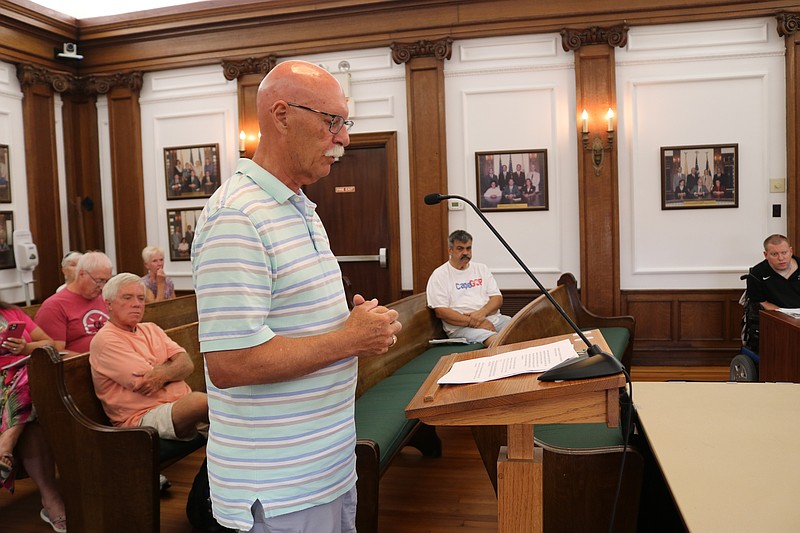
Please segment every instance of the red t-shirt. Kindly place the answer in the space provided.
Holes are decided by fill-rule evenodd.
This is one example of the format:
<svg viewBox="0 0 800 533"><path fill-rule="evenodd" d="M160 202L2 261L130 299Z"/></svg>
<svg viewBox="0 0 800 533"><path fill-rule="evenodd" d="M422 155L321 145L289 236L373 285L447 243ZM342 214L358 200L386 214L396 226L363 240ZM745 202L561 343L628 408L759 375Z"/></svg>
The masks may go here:
<svg viewBox="0 0 800 533"><path fill-rule="evenodd" d="M46 299L36 314L35 321L54 341L64 341L66 350L84 353L89 351L91 340L108 319L107 307L101 295L89 300L65 288Z"/></svg>

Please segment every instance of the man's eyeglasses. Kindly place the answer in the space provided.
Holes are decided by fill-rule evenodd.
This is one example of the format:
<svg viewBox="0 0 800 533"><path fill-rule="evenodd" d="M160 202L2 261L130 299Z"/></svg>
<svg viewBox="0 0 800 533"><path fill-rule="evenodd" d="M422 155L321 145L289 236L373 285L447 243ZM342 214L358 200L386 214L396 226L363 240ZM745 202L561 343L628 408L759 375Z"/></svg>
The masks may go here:
<svg viewBox="0 0 800 533"><path fill-rule="evenodd" d="M97 287L102 287L110 280L108 279L98 279L94 277L87 271L82 271L89 277L90 277Z"/></svg>
<svg viewBox="0 0 800 533"><path fill-rule="evenodd" d="M287 105L330 117L330 122L329 129L330 133L335 134L339 133L344 126L349 131L354 124L353 120L347 120L342 116L321 111L302 105L294 103L287 103Z"/></svg>

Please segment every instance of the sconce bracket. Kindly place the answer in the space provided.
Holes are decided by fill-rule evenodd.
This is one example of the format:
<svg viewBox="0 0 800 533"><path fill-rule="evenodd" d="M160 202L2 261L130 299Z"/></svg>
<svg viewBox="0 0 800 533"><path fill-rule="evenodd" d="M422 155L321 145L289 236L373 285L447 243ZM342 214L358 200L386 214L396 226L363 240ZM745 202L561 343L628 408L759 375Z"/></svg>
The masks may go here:
<svg viewBox="0 0 800 533"><path fill-rule="evenodd" d="M582 139L584 150L592 153L592 162L596 177L599 176L601 172L605 157L605 152L612 152L614 141L614 131L607 131L608 143L606 146L599 135L595 135L591 145L589 141L589 132L582 132Z"/></svg>

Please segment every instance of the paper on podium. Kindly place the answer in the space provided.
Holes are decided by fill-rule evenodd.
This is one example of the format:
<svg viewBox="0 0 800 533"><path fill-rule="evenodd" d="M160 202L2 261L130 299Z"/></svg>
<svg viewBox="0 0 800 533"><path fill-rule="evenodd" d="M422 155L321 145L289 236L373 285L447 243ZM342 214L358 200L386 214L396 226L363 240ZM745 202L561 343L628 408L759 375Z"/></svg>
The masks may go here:
<svg viewBox="0 0 800 533"><path fill-rule="evenodd" d="M553 343L516 350L489 357L485 357L456 362L448 372L438 380L437 384L457 384L478 383L526 373L533 373L544 372L562 361L579 356L572 343L567 339Z"/></svg>
<svg viewBox="0 0 800 533"><path fill-rule="evenodd" d="M793 318L800 318L800 308L779 308L776 310L787 315Z"/></svg>

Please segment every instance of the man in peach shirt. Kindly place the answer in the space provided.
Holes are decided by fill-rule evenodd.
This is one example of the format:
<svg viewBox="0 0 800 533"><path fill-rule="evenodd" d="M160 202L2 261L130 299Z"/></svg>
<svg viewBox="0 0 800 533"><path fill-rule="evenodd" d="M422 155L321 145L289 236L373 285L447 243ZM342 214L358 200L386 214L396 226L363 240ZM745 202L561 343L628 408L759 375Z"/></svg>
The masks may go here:
<svg viewBox="0 0 800 533"><path fill-rule="evenodd" d="M207 398L203 392L193 392L184 380L193 370L193 363L183 348L170 339L160 327L152 323L141 323L145 305L145 287L139 276L123 272L110 279L103 289L103 297L108 308L109 320L105 327L96 334L90 345L90 361L95 391L114 426L153 426L162 438L176 440L189 440L195 437L198 424L208 424Z"/></svg>

